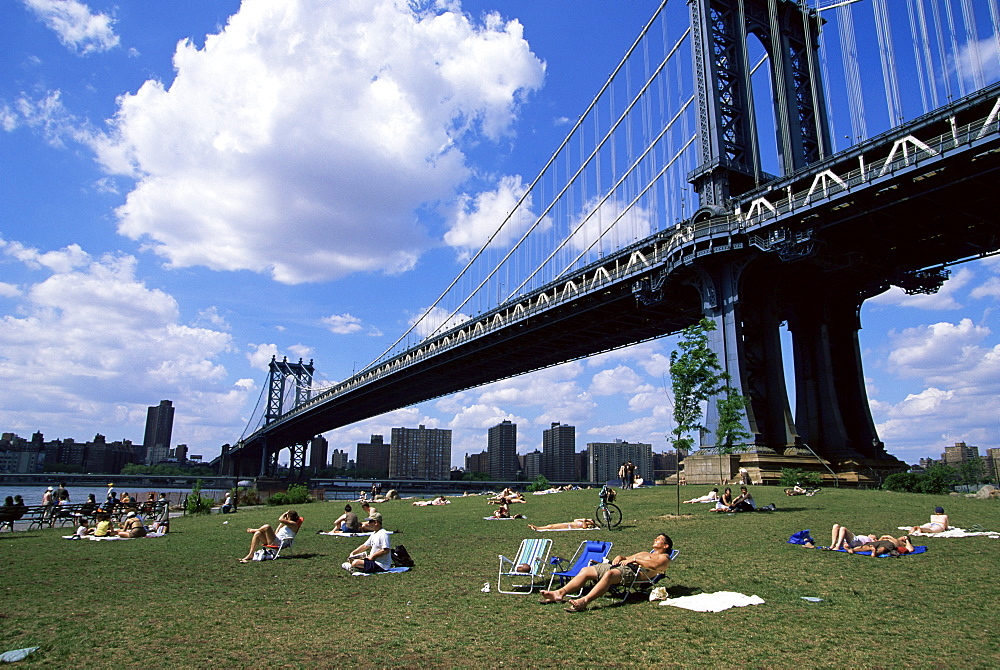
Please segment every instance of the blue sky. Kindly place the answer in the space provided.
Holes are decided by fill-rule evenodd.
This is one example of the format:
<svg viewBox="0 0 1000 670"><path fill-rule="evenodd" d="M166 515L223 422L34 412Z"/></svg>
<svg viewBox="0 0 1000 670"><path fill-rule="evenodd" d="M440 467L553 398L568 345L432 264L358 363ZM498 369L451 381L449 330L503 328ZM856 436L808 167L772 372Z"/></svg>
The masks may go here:
<svg viewBox="0 0 1000 670"><path fill-rule="evenodd" d="M0 6L0 431L88 440L96 433L141 442L147 406L169 398L177 408L173 440L210 459L243 433L262 392L271 355L314 358L319 384L343 379L378 356L461 269L462 248L449 244L457 204L473 188L516 174L527 182L538 172L656 8L657 2L485 0L428 4L366 0L338 2L80 2L76 0L14 0ZM1000 386L1000 262L994 258L958 266L940 293L908 297L895 289L865 303L861 338L873 412L888 450L907 462L940 455L946 445L963 440L982 448L999 446ZM672 340L665 339L449 396L330 432L331 447L345 449L396 426L453 428L453 463L485 448L487 428L507 418L518 424L520 452L540 447L542 430L555 421L576 425L578 445L622 438L666 450L671 411L664 389Z"/></svg>

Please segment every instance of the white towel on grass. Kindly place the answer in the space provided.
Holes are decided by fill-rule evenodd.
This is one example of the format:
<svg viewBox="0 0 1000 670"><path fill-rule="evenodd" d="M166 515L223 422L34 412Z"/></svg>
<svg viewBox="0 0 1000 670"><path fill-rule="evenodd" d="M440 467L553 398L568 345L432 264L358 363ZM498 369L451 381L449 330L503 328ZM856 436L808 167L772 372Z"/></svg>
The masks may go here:
<svg viewBox="0 0 1000 670"><path fill-rule="evenodd" d="M660 606L672 606L695 611L708 612L719 612L734 607L763 604L765 601L757 595L748 596L744 594L736 592L721 591L713 593L706 593L673 598L660 602Z"/></svg>
<svg viewBox="0 0 1000 670"><path fill-rule="evenodd" d="M1000 532L992 531L967 531L957 527L950 526L946 531L935 533L927 533L919 531L908 533L912 536L927 537L956 538L962 537L985 536L996 539L1000 538ZM912 527L898 527L899 530L908 530Z"/></svg>

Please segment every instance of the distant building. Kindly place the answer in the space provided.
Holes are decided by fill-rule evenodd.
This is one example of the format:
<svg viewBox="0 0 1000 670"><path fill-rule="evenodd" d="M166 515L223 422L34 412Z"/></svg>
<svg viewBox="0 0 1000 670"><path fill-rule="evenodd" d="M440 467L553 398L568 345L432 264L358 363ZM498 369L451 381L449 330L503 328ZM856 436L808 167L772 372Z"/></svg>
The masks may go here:
<svg viewBox="0 0 1000 670"><path fill-rule="evenodd" d="M446 481L450 479L451 459L451 429L427 429L422 425L417 428L392 428L389 454L389 478Z"/></svg>
<svg viewBox="0 0 1000 670"><path fill-rule="evenodd" d="M143 443L146 453L146 465L154 465L167 460L169 454L174 416L174 408L170 400L162 400L158 406L149 407L147 411L147 418Z"/></svg>
<svg viewBox="0 0 1000 670"><path fill-rule="evenodd" d="M985 459L986 471L986 476L991 478L994 483L1000 483L1000 448L989 448L986 450L987 454Z"/></svg>
<svg viewBox="0 0 1000 670"><path fill-rule="evenodd" d="M467 454L465 457L465 471L475 473L489 473L489 454L486 450L477 454Z"/></svg>
<svg viewBox="0 0 1000 670"><path fill-rule="evenodd" d="M653 479L653 464L651 444L643 443L631 443L618 439L610 443L587 443L588 450L590 480L601 483L611 480L618 479L618 472L621 464L630 460L635 466L636 477L648 480Z"/></svg>
<svg viewBox="0 0 1000 670"><path fill-rule="evenodd" d="M377 477L387 477L389 473L390 453L390 446L384 443L384 437L380 435L371 435L369 443L357 443L356 469L373 473Z"/></svg>
<svg viewBox="0 0 1000 670"><path fill-rule="evenodd" d="M952 466L956 466L971 459L979 457L979 452L978 447L973 446L969 446L964 442L957 442L953 446L945 447L945 451L942 455L942 459L946 465Z"/></svg>
<svg viewBox="0 0 1000 670"><path fill-rule="evenodd" d="M667 452L657 453L653 454L653 471L652 475L655 480L662 480L677 474L678 468L678 459L676 451L669 451Z"/></svg>
<svg viewBox="0 0 1000 670"><path fill-rule="evenodd" d="M310 442L310 453L309 464L311 472L315 473L327 467L329 443L321 434L313 438Z"/></svg>
<svg viewBox="0 0 1000 670"><path fill-rule="evenodd" d="M330 467L340 469L347 469L349 460L347 451L342 451L338 449L334 449L330 457Z"/></svg>
<svg viewBox="0 0 1000 670"><path fill-rule="evenodd" d="M518 468L518 463L516 450L517 436L517 426L507 419L490 428L488 434L488 471L493 481L511 481L515 479Z"/></svg>
<svg viewBox="0 0 1000 670"><path fill-rule="evenodd" d="M542 452L536 449L535 451L527 453L518 457L522 462L522 478L526 481L534 481L541 472L541 466Z"/></svg>
<svg viewBox="0 0 1000 670"><path fill-rule="evenodd" d="M576 451L575 446L575 427L558 423L552 423L550 428L543 431L543 447L540 468L542 473L548 480L564 482L576 481L574 459Z"/></svg>

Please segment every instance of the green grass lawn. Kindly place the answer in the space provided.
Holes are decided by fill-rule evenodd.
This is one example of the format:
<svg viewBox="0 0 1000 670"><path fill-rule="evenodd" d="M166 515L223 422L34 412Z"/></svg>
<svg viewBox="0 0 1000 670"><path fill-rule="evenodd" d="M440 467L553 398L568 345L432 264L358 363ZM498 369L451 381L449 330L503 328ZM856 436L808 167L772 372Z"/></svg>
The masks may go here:
<svg viewBox="0 0 1000 670"><path fill-rule="evenodd" d="M63 667L392 667L396 668L610 666L787 668L801 666L996 668L1000 663L996 608L1000 593L1000 539L917 539L930 548L923 556L872 559L787 545L789 534L807 528L825 545L834 521L857 531L893 531L896 526L926 522L934 506L943 505L954 524L1000 530L1000 504L996 501L871 491L827 490L814 497L786 498L779 489L756 487L757 504L777 503L777 513L710 515L707 505L681 505L682 518L675 518L675 488L626 491L617 500L626 518L620 531L534 533L525 527L591 515L598 499L596 490L529 497L528 504L511 506L529 521L483 521L492 508L480 497L458 498L448 507L412 507L406 500L379 504L395 544L405 544L418 565L407 574L351 578L339 565L361 540L322 536L342 510L343 502L312 503L297 509L307 519L287 559L239 565L249 543L246 527L275 522L283 509L254 507L235 514L179 518L165 538L114 542L69 542L59 538L70 529L0 534L0 651L41 645L22 665L57 665ZM553 539L553 554L569 558L583 539L609 539L623 555L648 548L658 532L667 532L681 552L665 583L673 596L724 590L760 595L767 604L715 613L692 612L635 599L620 607L605 598L586 613L568 614L561 607L537 605L537 595L506 595L495 592L499 553L513 557L521 538L536 536ZM705 486L681 489L684 499L705 493ZM814 605L801 596L823 598Z"/></svg>

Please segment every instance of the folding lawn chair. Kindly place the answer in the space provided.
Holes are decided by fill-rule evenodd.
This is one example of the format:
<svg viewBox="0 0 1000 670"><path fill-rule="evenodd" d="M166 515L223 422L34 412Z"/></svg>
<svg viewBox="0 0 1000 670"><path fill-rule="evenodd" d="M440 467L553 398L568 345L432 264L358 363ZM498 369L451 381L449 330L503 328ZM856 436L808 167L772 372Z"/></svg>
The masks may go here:
<svg viewBox="0 0 1000 670"><path fill-rule="evenodd" d="M543 579L547 564L547 560L551 545L551 539L524 539L521 544L514 560L508 558L502 555L498 555L500 563L498 575L497 590L502 593L515 594L532 593L538 579ZM506 590L502 588L505 578L511 590ZM527 566L527 571L519 571L518 567Z"/></svg>
<svg viewBox="0 0 1000 670"><path fill-rule="evenodd" d="M262 560L273 560L279 558L281 551L292 547L295 539L295 536L288 538L280 539L277 544L266 545L263 547L264 555ZM304 517L299 517L298 529L300 529L304 522Z"/></svg>
<svg viewBox="0 0 1000 670"><path fill-rule="evenodd" d="M660 573L648 578L640 569L637 573L635 578L628 582L624 581L613 587L608 591L608 595L614 598L618 598L620 603L624 603L632 593L644 593L649 590L665 577L665 573ZM670 551L670 559L671 563L674 561L679 553L679 549Z"/></svg>
<svg viewBox="0 0 1000 670"><path fill-rule="evenodd" d="M554 580L558 578L560 587L578 574L584 568L596 563L604 562L614 544L609 541L584 540L579 546L573 557L568 561L570 568L560 570L567 561L556 557L551 558L551 563L556 566L550 578L548 590L553 590ZM575 597L580 594L566 594Z"/></svg>

